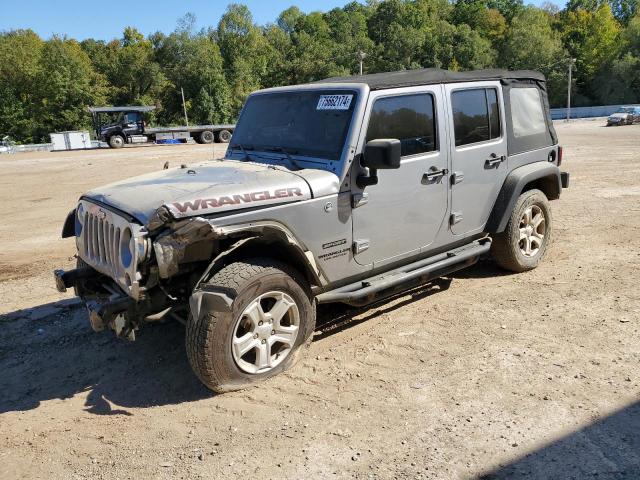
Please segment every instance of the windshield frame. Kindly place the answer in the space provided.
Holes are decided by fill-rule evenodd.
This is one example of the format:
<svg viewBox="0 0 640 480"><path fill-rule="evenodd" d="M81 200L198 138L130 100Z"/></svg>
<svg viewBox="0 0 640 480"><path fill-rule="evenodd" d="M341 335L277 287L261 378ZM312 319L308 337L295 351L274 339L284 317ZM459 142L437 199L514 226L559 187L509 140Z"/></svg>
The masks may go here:
<svg viewBox="0 0 640 480"><path fill-rule="evenodd" d="M342 84L311 84L295 86L272 88L255 92L251 94L245 103L238 119L237 126L241 125L246 107L251 98L260 95L267 95L278 93L324 92L323 93L354 91L354 104L348 127L337 160L311 156L289 150L285 152L276 152L268 146L252 145L242 145L245 151L240 148L233 137L230 143L225 158L236 160L246 160L245 152L252 162L274 164L291 166L291 168L300 167L325 170L335 173L341 177L345 174L348 161L355 151L354 145L357 140L357 135L361 117L369 92L368 86L356 83L346 83ZM290 159L294 160L293 165Z"/></svg>

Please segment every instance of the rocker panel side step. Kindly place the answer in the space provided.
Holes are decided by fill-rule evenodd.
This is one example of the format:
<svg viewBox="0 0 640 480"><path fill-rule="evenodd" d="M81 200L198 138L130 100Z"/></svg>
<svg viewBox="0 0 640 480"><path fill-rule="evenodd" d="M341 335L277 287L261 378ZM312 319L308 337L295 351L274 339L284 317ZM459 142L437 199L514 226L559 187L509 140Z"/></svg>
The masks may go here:
<svg viewBox="0 0 640 480"><path fill-rule="evenodd" d="M491 239L486 237L459 248L409 264L371 278L353 283L321 294L316 297L318 303L329 303L338 302L356 306L362 306L377 300L379 293L406 284L414 282L423 283L474 264L480 256L489 252L491 245Z"/></svg>

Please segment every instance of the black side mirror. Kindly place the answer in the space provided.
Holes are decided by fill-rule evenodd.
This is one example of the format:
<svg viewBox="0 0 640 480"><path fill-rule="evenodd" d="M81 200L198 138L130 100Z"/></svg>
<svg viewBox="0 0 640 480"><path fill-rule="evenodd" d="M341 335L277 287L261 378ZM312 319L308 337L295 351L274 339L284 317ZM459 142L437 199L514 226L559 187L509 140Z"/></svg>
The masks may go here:
<svg viewBox="0 0 640 480"><path fill-rule="evenodd" d="M401 155L401 144L399 139L377 139L368 142L365 146L362 165L369 168L378 169L396 169L400 167Z"/></svg>
<svg viewBox="0 0 640 480"><path fill-rule="evenodd" d="M369 177L362 175L358 177L356 182L359 187L363 188L369 185L373 185L378 184L377 169L396 169L400 167L401 159L401 144L399 139L377 139L368 142L365 146L364 153L361 161L361 165L370 169Z"/></svg>

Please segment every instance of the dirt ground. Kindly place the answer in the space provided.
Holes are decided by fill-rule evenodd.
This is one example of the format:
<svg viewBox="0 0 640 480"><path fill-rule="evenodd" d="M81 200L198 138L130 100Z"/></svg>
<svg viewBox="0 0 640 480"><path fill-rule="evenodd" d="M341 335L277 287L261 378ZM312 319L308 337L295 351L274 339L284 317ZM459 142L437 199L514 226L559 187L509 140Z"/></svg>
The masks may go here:
<svg viewBox="0 0 640 480"><path fill-rule="evenodd" d="M200 385L190 370L183 347L184 328L178 323L147 327L133 344L117 340L109 333L93 334L83 309L53 288L51 269L73 265L74 242L58 238L64 218L84 190L128 176L213 156L210 146L173 146L65 153L35 153L0 157L0 198L3 208L0 238L0 479L262 478L401 478L457 479L461 478L640 479L640 125L604 128L601 121L576 121L556 125L565 150L564 169L571 172L571 186L553 206L555 239L548 256L538 270L518 275L505 274L487 261L452 277L450 284L431 285L365 310L329 306L319 310L319 326L307 355L293 370L258 387L216 397Z"/></svg>

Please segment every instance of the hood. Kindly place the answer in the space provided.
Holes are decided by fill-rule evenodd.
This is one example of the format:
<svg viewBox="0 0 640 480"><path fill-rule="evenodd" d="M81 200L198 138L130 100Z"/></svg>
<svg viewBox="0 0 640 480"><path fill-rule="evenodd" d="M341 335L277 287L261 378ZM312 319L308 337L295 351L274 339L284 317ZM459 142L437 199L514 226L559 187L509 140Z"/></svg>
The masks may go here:
<svg viewBox="0 0 640 480"><path fill-rule="evenodd" d="M112 123L104 125L103 125L99 127L99 131L102 133L106 133L110 131L116 130L121 125L118 123Z"/></svg>
<svg viewBox="0 0 640 480"><path fill-rule="evenodd" d="M228 211L300 201L338 191L338 177L333 173L317 170L293 171L281 166L227 160L223 161L209 161L178 168L163 170L121 181L88 192L83 196L116 208L132 216L145 226L158 207L165 206L175 218L214 214Z"/></svg>

